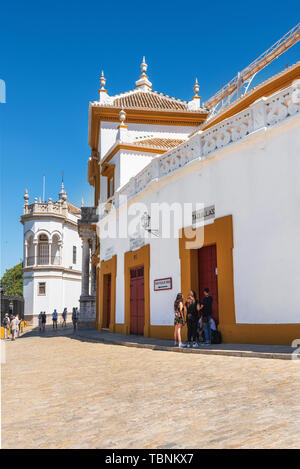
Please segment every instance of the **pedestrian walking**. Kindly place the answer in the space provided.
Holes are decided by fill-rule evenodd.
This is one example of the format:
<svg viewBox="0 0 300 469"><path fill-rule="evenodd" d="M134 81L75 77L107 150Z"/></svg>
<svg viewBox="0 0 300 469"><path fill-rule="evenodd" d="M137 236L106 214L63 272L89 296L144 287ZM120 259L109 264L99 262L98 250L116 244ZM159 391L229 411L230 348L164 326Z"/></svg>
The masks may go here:
<svg viewBox="0 0 300 469"><path fill-rule="evenodd" d="M16 337L19 337L20 333L20 323L21 323L18 313L16 316L17 329L16 327Z"/></svg>
<svg viewBox="0 0 300 469"><path fill-rule="evenodd" d="M185 346L182 342L181 334L181 330L184 325L185 321L184 313L185 309L183 303L183 297L182 293L178 293L176 299L174 303L174 324L175 328L174 333L174 346L177 346L177 343L180 348L186 347Z"/></svg>
<svg viewBox="0 0 300 469"><path fill-rule="evenodd" d="M204 291L204 297L201 304L200 309L200 310L202 314L202 321L205 339L204 345L210 345L211 343L211 320L210 322L212 315L212 304L213 300L212 296L209 295L209 288L205 288Z"/></svg>
<svg viewBox="0 0 300 469"><path fill-rule="evenodd" d="M67 312L67 308L64 308L62 315L62 327L64 327L65 326L66 328L66 322Z"/></svg>
<svg viewBox="0 0 300 469"><path fill-rule="evenodd" d="M56 327L57 330L57 312L55 308L53 313L52 313L53 329Z"/></svg>
<svg viewBox="0 0 300 469"><path fill-rule="evenodd" d="M42 312L42 332L45 332L46 320L47 320L46 316L46 312L44 312L46 311Z"/></svg>
<svg viewBox="0 0 300 469"><path fill-rule="evenodd" d="M78 308L73 307L72 315L72 319L74 331L74 334L77 330L78 320Z"/></svg>
<svg viewBox="0 0 300 469"><path fill-rule="evenodd" d="M16 337L17 331L17 324L18 326L17 320L15 316L12 316L11 325L11 327L12 339L10 340L14 341Z"/></svg>
<svg viewBox="0 0 300 469"><path fill-rule="evenodd" d="M43 326L42 324L43 312L40 312L38 316L39 328L40 332L42 332Z"/></svg>
<svg viewBox="0 0 300 469"><path fill-rule="evenodd" d="M8 313L6 313L3 319L4 334L4 338L7 339L9 339L10 333L10 321L11 323Z"/></svg>

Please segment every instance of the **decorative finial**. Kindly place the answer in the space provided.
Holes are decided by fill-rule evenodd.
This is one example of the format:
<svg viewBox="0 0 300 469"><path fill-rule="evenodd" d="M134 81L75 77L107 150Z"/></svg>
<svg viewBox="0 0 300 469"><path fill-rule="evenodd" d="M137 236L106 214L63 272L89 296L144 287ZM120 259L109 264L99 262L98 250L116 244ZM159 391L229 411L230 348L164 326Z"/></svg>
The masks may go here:
<svg viewBox="0 0 300 469"><path fill-rule="evenodd" d="M147 75L146 74L148 67L148 66L145 60L145 56L143 56L143 59L141 65L140 64L142 74L140 75L139 80L136 81L136 88L138 88L142 91L147 91L152 90L152 84L149 80Z"/></svg>
<svg viewBox="0 0 300 469"><path fill-rule="evenodd" d="M81 207L84 207L84 200L82 197L81 202Z"/></svg>
<svg viewBox="0 0 300 469"><path fill-rule="evenodd" d="M104 72L102 69L101 75L99 80L100 82L101 88L102 89L98 91L106 91L105 88L106 82L106 78L104 76Z"/></svg>
<svg viewBox="0 0 300 469"><path fill-rule="evenodd" d="M64 188L64 184L62 180L61 186L61 190L59 194L59 200L64 201L68 200L67 199L67 195L66 192Z"/></svg>
<svg viewBox="0 0 300 469"><path fill-rule="evenodd" d="M124 124L125 118L126 120L126 113L123 108L122 108L119 113L119 117L121 122L121 126L125 125Z"/></svg>
<svg viewBox="0 0 300 469"><path fill-rule="evenodd" d="M197 78L195 80L195 84L193 88L195 93L195 97L197 96L198 98L198 94L200 89Z"/></svg>
<svg viewBox="0 0 300 469"><path fill-rule="evenodd" d="M25 200L25 204L28 204L29 196L28 191L29 190L25 189L24 200Z"/></svg>
<svg viewBox="0 0 300 469"><path fill-rule="evenodd" d="M145 56L143 56L143 59L141 65L140 64L142 75L145 75L147 71L148 66L145 60Z"/></svg>

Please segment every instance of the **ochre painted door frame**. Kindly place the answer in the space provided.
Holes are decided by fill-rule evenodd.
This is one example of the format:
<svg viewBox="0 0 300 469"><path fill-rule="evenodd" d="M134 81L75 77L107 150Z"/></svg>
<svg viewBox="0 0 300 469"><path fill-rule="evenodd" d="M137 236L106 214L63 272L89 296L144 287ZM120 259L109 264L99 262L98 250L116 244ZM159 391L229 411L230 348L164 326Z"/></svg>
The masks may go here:
<svg viewBox="0 0 300 469"><path fill-rule="evenodd" d="M266 344L291 345L293 340L300 337L300 324L270 324L262 323L258 324L248 323L237 323L235 314L234 293L233 259L232 252L234 246L233 239L233 234L232 215L220 218L216 218L213 223L197 229L204 229L204 244L198 246L198 248L211 245L216 243L217 249L218 283L219 313L219 326L224 342L231 343ZM194 249L186 249L185 245L187 241L191 241L192 227L188 227L181 231L183 236L179 240L179 247L181 266L181 288L185 298L191 288L197 291L198 283L197 245ZM200 240L203 238L199 235Z"/></svg>
<svg viewBox="0 0 300 469"><path fill-rule="evenodd" d="M198 249L209 245L216 244L217 252L218 279L219 323L221 331L223 324L236 324L234 297L233 270L233 259L232 255L233 243L232 215L220 218L216 218L213 223L194 229L190 227L181 230L181 236L179 239L179 252L181 264L181 290L185 298L191 289L198 291ZM192 233L201 232L197 230L204 230L204 238L200 235L194 239L200 239L197 246L197 241L193 242L194 249L186 249L186 243L191 241L192 237Z"/></svg>
<svg viewBox="0 0 300 469"><path fill-rule="evenodd" d="M130 268L144 265L144 293L145 317L144 336L149 338L150 332L150 245L148 244L135 251L129 251L124 253L124 266L125 288L125 315L124 334L130 334Z"/></svg>
<svg viewBox="0 0 300 469"><path fill-rule="evenodd" d="M111 273L111 289L110 312L110 321L109 328L110 332L115 332L115 321L116 291L116 283L117 261L117 257L115 254L112 258L106 261L101 261L100 266L100 313L99 330L106 326L104 323L104 303L106 296L104 293L104 276Z"/></svg>

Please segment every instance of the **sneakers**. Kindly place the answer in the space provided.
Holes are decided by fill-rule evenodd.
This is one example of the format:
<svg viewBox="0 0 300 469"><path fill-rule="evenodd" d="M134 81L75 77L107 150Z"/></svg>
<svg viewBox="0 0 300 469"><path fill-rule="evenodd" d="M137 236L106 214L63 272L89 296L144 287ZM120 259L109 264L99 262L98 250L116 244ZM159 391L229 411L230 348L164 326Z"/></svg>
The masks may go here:
<svg viewBox="0 0 300 469"><path fill-rule="evenodd" d="M199 348L198 343L194 343L192 347L194 348L198 348L198 346Z"/></svg>
<svg viewBox="0 0 300 469"><path fill-rule="evenodd" d="M191 348L192 346L189 342L187 345L187 348Z"/></svg>
<svg viewBox="0 0 300 469"><path fill-rule="evenodd" d="M178 342L174 341L174 347L178 346Z"/></svg>
<svg viewBox="0 0 300 469"><path fill-rule="evenodd" d="M180 343L179 346L179 348L186 348L186 344Z"/></svg>

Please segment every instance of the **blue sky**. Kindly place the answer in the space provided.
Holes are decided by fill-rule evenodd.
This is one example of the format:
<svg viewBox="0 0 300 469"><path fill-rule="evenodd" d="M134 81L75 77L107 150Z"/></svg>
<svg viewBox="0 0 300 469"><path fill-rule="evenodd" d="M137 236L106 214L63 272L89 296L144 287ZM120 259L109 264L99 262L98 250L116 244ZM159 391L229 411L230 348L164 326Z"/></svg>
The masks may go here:
<svg viewBox="0 0 300 469"><path fill-rule="evenodd" d="M207 99L222 86L297 23L298 2L286 0L279 10L273 1L232 2L156 1L149 2L91 1L12 1L1 7L0 48L0 79L6 80L7 102L0 105L1 207L1 272L19 262L23 254L22 226L18 220L22 212L24 188L28 188L31 199L42 194L42 175L46 174L46 197L58 198L62 170L69 201L79 205L82 197L86 205L92 205L92 191L86 180L87 162L90 153L87 142L88 116L88 102L98 97L100 71L104 69L109 95L133 89L140 72L139 65L144 54L149 67L148 74L155 90L183 99L192 99L194 79L198 77L202 99ZM299 44L292 48L258 76L254 84L299 60Z"/></svg>

